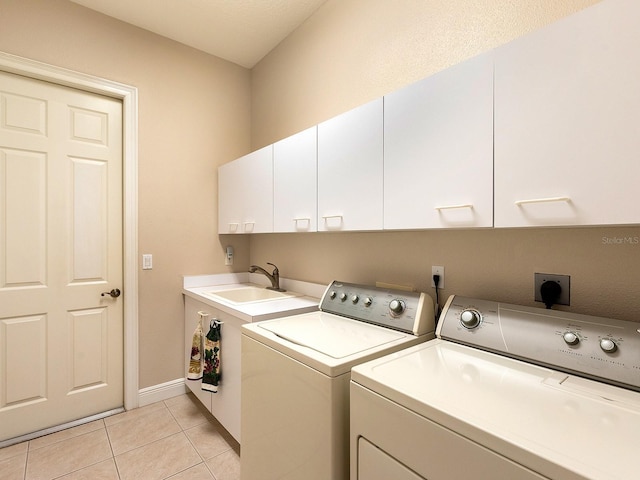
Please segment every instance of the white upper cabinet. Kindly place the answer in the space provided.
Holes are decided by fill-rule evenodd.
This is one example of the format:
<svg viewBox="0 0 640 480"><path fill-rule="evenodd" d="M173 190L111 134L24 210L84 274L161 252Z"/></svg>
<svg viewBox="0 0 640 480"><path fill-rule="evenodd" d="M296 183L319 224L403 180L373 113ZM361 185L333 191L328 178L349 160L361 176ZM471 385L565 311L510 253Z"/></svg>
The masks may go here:
<svg viewBox="0 0 640 480"><path fill-rule="evenodd" d="M450 228L457 227L491 227L493 223L493 61L491 55L481 55L388 95L384 99L384 229Z"/></svg>
<svg viewBox="0 0 640 480"><path fill-rule="evenodd" d="M317 127L315 126L273 144L274 146L274 232L317 232Z"/></svg>
<svg viewBox="0 0 640 480"><path fill-rule="evenodd" d="M640 57L640 3L636 0L606 0L496 50L495 71L495 223L497 227L571 225L628 224L640 222L640 203L637 198L640 181Z"/></svg>
<svg viewBox="0 0 640 480"><path fill-rule="evenodd" d="M383 100L380 98L322 123L318 125L318 231L381 230L383 226L382 222L383 210Z"/></svg>
<svg viewBox="0 0 640 480"><path fill-rule="evenodd" d="M218 167L219 211L218 232L222 234L233 233L267 233L273 231L273 144Z"/></svg>

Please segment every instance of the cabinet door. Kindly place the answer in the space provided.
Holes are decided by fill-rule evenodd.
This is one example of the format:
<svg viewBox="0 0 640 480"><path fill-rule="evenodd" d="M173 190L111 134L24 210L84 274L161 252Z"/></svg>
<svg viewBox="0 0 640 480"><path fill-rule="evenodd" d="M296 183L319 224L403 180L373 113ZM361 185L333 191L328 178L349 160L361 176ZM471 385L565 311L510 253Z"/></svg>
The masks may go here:
<svg viewBox="0 0 640 480"><path fill-rule="evenodd" d="M188 372L190 361L194 334L200 318L198 314L199 311L207 312L209 315L216 316L216 311L211 307L186 296L184 297L185 303L184 313L185 315L185 334L184 338L185 346L184 354L185 376L185 384L187 387L210 412L211 410L211 393L201 389L202 384L201 380L188 380ZM207 325L200 325L206 336L206 330Z"/></svg>
<svg viewBox="0 0 640 480"><path fill-rule="evenodd" d="M632 0L602 2L498 49L495 62L495 223L496 227L551 225L627 224L640 222L640 204L637 200L638 181L640 177L640 87L640 56L636 53L640 40L640 2Z"/></svg>
<svg viewBox="0 0 640 480"><path fill-rule="evenodd" d="M243 191L241 187L242 183L242 177L241 164L235 161L223 165L218 168L218 232L222 234L233 233L241 233L241 224L243 216L244 202Z"/></svg>
<svg viewBox="0 0 640 480"><path fill-rule="evenodd" d="M243 188L245 197L244 206L244 216L242 226L242 233L266 233L273 232L273 146L269 145L248 155L240 160L244 164L243 169L246 174L246 182Z"/></svg>
<svg viewBox="0 0 640 480"><path fill-rule="evenodd" d="M219 196L219 233L264 233L273 231L273 146L269 145L218 168Z"/></svg>
<svg viewBox="0 0 640 480"><path fill-rule="evenodd" d="M274 232L313 232L317 230L317 128L316 126L274 143Z"/></svg>
<svg viewBox="0 0 640 480"><path fill-rule="evenodd" d="M491 227L493 223L493 58L489 55L481 55L388 95L384 99L384 229L394 229L473 227Z"/></svg>
<svg viewBox="0 0 640 480"><path fill-rule="evenodd" d="M383 225L382 219L383 171L383 99L378 99L369 103L331 119L318 125L318 231L339 230L381 230Z"/></svg>

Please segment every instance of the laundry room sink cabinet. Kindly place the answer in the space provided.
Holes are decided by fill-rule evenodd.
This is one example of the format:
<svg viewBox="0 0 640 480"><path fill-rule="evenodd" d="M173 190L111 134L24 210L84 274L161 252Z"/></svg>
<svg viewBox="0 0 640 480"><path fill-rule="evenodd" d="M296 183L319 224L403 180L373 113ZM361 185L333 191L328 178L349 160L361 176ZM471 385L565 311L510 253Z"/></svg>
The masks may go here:
<svg viewBox="0 0 640 480"><path fill-rule="evenodd" d="M281 285L288 290L281 297L269 298L262 297L248 301L237 301L235 294L233 298L225 298L224 294L237 293L241 290L249 291L262 286L249 282L249 276L262 277L258 274L239 273L235 274L209 275L185 277L183 288L184 302L184 349L185 377L187 379L195 330L200 320L199 312L206 312L206 318L201 325L204 336L208 333L211 318L222 322L220 336L220 364L221 378L217 393L202 390L202 380L185 380L186 386L236 440L240 443L241 357L241 325L318 310L318 299L324 290L324 286L281 278Z"/></svg>
<svg viewBox="0 0 640 480"><path fill-rule="evenodd" d="M503 46L495 50L495 227L630 224L640 223L640 204L637 199L638 193L640 138L638 127L640 123L640 58L636 51L640 41L640 3L635 0L604 1Z"/></svg>
<svg viewBox="0 0 640 480"><path fill-rule="evenodd" d="M203 303L185 295L185 355L189 360L194 331L199 320L198 312L206 312L209 319L216 318L224 322L221 328L221 369L222 373L221 384L216 394L201 389L201 380L194 381L186 380L186 384L189 389L198 399L216 418L236 440L240 442L240 410L239 401L241 393L240 384L240 344L241 340L240 327L244 322L238 318L224 313L210 304ZM208 331L209 325L206 321L207 325L202 325L204 336Z"/></svg>

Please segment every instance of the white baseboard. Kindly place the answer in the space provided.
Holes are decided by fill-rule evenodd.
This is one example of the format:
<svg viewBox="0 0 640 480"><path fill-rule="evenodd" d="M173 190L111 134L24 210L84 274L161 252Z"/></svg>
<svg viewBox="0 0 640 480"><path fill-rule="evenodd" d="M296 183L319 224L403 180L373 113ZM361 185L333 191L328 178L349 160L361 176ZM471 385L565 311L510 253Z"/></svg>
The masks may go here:
<svg viewBox="0 0 640 480"><path fill-rule="evenodd" d="M184 378L180 378L178 379L149 387L144 388L139 390L139 407L141 407L177 396L187 393L187 389Z"/></svg>

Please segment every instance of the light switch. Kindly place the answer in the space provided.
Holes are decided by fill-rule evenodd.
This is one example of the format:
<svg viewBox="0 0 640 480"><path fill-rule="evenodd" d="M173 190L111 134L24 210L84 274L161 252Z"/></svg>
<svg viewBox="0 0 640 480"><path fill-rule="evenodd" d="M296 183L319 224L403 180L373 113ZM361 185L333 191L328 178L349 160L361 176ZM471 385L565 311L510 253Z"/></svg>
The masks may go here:
<svg viewBox="0 0 640 480"><path fill-rule="evenodd" d="M145 270L151 270L153 266L152 254L143 254L142 257L142 269Z"/></svg>

